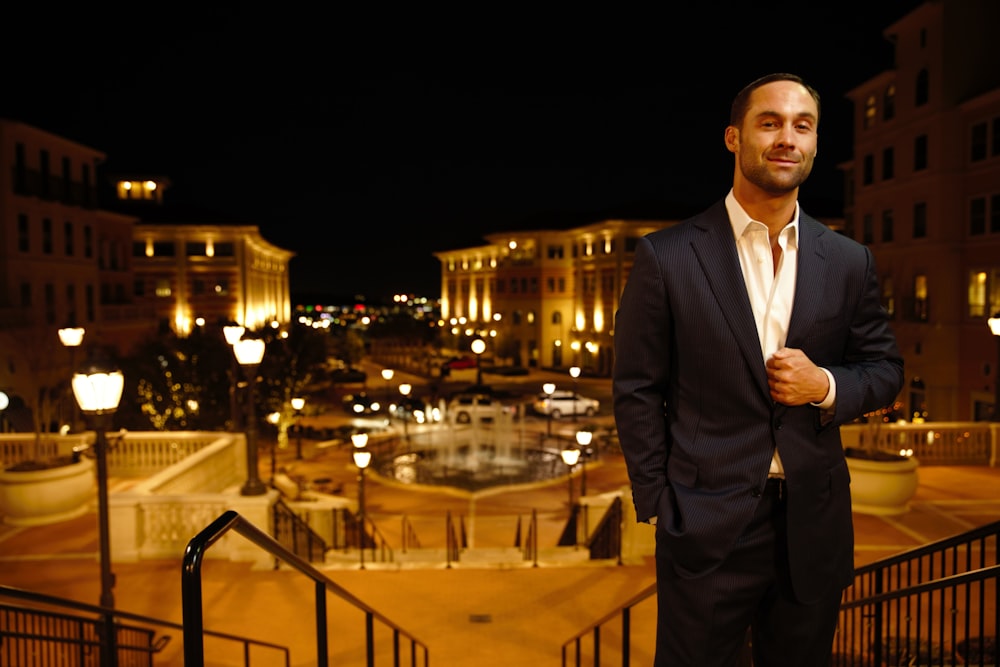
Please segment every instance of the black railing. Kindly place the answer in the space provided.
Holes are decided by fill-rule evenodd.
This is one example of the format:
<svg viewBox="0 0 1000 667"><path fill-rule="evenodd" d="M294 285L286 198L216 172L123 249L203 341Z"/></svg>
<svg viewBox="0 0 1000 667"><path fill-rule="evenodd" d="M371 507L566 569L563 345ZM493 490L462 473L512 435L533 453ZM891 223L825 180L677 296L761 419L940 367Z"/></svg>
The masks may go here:
<svg viewBox="0 0 1000 667"><path fill-rule="evenodd" d="M318 667L329 667L329 644L327 614L327 594L331 593L364 613L366 631L364 650L367 665L374 665L376 647L374 626L376 621L391 630L391 652L394 666L399 667L401 654L400 647L401 638L408 640L410 651L409 664L417 666L418 655L422 654L424 667L429 664L429 653L426 645L327 577L307 562L300 558L234 511L227 511L192 539L185 550L182 569L182 605L185 667L204 667L204 625L201 583L201 566L208 549L229 531L234 531L312 580L314 584L315 598L316 658L314 663Z"/></svg>
<svg viewBox="0 0 1000 667"><path fill-rule="evenodd" d="M1000 566L997 553L1000 542L1000 521L857 568L853 585L845 590L835 643L832 667L935 666L976 665L982 667L995 667L998 663L996 643L1000 635L1000 618L996 612L1000 595ZM633 613L638 605L656 598L655 582L562 644L562 665L602 664L601 652L620 652L622 667L630 667ZM601 640L601 630L616 622L620 622L620 647L610 647ZM655 604L647 603L642 609L644 620L657 617Z"/></svg>
<svg viewBox="0 0 1000 667"><path fill-rule="evenodd" d="M314 531L305 520L300 517L285 503L279 499L273 506L274 537L280 544L308 562L323 562L328 547L323 538Z"/></svg>
<svg viewBox="0 0 1000 667"><path fill-rule="evenodd" d="M622 529L623 513L621 497L616 497L594 530L587 543L590 551L590 558L595 560L616 558L618 565L622 565Z"/></svg>
<svg viewBox="0 0 1000 667"><path fill-rule="evenodd" d="M0 597L15 599L32 606L30 608L4 604L0 609L0 665L15 667L62 667L66 665L84 665L111 664L117 667L134 667L151 664L152 656L162 651L171 637L164 634L154 640L155 631L135 625L126 625L115 622L116 650L113 656L102 657L103 639L103 619L107 617L180 632L184 631L184 626L178 623L6 586L0 585ZM283 657L284 665L290 665L288 648L276 644L216 631L204 630L205 636L237 644L245 657L252 648L276 652ZM77 616L69 612L79 612L84 615Z"/></svg>

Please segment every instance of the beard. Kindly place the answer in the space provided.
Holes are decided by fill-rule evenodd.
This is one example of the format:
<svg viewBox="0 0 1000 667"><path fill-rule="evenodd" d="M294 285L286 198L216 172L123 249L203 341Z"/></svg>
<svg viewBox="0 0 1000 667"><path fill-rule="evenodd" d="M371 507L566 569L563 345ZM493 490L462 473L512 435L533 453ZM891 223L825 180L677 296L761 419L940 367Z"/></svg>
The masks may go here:
<svg viewBox="0 0 1000 667"><path fill-rule="evenodd" d="M793 191L801 185L809 176L813 163L812 156L803 155L801 160L793 167L786 167L775 170L770 169L766 162L751 161L747 158L751 153L742 149L740 153L739 168L745 179L765 192L774 195L782 195Z"/></svg>

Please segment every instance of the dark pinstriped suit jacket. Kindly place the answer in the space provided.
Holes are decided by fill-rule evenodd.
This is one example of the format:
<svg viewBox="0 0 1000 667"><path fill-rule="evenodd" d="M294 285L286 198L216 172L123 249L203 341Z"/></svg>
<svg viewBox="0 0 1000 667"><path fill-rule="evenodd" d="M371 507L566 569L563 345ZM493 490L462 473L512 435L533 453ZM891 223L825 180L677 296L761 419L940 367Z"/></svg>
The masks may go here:
<svg viewBox="0 0 1000 667"><path fill-rule="evenodd" d="M838 426L893 401L903 385L903 363L882 306L874 262L869 250L800 212L797 281L786 346L801 349L815 363L829 370L836 380L837 398L832 420L813 406L786 407L771 400L761 350L724 200L706 211L676 226L657 231L640 240L615 320L614 410L639 521L656 515L677 571L684 576L698 576L718 566L751 519L767 476L774 448L778 448L786 475L790 571L796 596L804 603L815 599L832 584L847 586L853 573L853 531L848 474Z"/></svg>

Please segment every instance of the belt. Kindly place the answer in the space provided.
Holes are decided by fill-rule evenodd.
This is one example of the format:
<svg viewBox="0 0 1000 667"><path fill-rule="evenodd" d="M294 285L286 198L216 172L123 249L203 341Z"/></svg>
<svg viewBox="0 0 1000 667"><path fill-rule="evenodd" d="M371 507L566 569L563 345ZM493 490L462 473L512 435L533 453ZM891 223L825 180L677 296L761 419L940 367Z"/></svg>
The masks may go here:
<svg viewBox="0 0 1000 667"><path fill-rule="evenodd" d="M762 495L771 497L778 500L784 500L786 496L786 482L784 478L778 477L768 477Z"/></svg>

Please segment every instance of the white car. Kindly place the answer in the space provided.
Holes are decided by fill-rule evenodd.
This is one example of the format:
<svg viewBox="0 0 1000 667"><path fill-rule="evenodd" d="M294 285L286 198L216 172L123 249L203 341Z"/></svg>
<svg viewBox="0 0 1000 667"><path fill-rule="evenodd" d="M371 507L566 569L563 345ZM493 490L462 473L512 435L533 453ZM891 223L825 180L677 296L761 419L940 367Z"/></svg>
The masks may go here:
<svg viewBox="0 0 1000 667"><path fill-rule="evenodd" d="M581 396L570 391L556 391L550 395L543 393L539 394L533 404L533 409L538 413L558 419L565 415L583 415L591 418L599 411L600 405L598 400Z"/></svg>
<svg viewBox="0 0 1000 667"><path fill-rule="evenodd" d="M515 405L504 404L495 397L484 394L461 394L453 398L449 403L447 409L448 416L454 423L463 424L471 423L474 418L484 422L496 421L502 415L515 415L517 410Z"/></svg>

